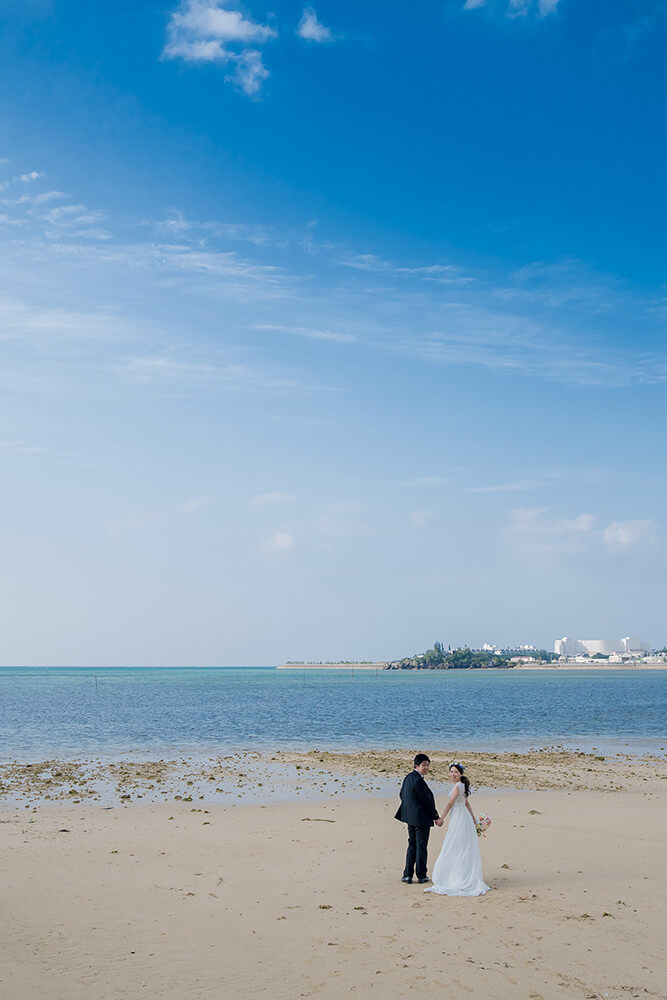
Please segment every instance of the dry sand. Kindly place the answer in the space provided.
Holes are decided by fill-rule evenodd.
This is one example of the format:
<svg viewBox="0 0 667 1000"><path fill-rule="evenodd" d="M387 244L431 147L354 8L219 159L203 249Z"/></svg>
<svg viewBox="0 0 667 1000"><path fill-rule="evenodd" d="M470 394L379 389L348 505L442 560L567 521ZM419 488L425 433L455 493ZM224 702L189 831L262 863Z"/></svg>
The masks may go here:
<svg viewBox="0 0 667 1000"><path fill-rule="evenodd" d="M201 802L132 803L105 809L94 801L15 808L5 805L0 812L4 928L0 980L1 1000L115 1000L119 998L266 998L340 1000L350 994L388 998L485 996L493 998L656 998L665 987L665 797L659 762L628 765L622 791L563 791L479 792L473 806L492 815L493 826L481 844L485 878L494 891L474 900L439 897L400 883L406 829L392 819L397 799L366 798L235 806ZM569 768L575 786L583 783L590 772ZM431 863L442 841L443 831L433 830Z"/></svg>

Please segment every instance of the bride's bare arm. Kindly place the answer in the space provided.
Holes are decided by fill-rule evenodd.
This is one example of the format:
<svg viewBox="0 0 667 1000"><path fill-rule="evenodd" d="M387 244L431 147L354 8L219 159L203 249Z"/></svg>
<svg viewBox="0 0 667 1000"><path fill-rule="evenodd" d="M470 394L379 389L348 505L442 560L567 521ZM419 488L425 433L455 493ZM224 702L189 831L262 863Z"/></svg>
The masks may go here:
<svg viewBox="0 0 667 1000"><path fill-rule="evenodd" d="M449 799L447 805L444 810L441 817L441 821L444 820L448 813L451 809L459 793L459 789L456 784L449 796Z"/></svg>
<svg viewBox="0 0 667 1000"><path fill-rule="evenodd" d="M465 803L466 807L470 814L472 818L475 825L477 825L477 821L471 806L470 803L469 798L467 798Z"/></svg>

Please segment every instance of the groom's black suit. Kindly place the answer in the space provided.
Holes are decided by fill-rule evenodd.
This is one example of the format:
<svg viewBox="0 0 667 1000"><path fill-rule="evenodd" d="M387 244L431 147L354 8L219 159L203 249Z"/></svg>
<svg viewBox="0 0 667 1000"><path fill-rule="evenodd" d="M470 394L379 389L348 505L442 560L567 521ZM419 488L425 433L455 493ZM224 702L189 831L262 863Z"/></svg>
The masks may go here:
<svg viewBox="0 0 667 1000"><path fill-rule="evenodd" d="M408 844L404 874L403 878L412 878L416 867L417 879L425 879L427 875L427 852L430 829L439 817L433 794L420 773L415 769L404 778L400 792L401 804L395 816L396 819L408 825Z"/></svg>

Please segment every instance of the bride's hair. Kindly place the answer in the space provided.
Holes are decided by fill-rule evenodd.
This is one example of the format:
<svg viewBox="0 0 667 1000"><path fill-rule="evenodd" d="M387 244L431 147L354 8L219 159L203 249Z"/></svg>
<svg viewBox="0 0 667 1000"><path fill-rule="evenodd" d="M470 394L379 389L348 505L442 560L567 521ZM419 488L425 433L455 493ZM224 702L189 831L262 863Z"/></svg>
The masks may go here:
<svg viewBox="0 0 667 1000"><path fill-rule="evenodd" d="M459 771L461 776L460 779L464 786L465 797L467 798L470 794L470 782L468 778L464 773L464 766L458 762L452 762L450 765L450 770L453 766Z"/></svg>

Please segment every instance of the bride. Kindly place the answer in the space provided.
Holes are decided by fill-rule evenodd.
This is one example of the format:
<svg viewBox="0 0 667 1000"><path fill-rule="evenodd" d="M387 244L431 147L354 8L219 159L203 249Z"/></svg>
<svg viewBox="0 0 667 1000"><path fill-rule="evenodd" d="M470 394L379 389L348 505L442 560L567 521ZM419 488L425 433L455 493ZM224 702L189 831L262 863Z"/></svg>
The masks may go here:
<svg viewBox="0 0 667 1000"><path fill-rule="evenodd" d="M449 772L453 787L441 818L442 820L451 812L448 828L440 853L433 868L432 885L424 891L454 896L476 896L486 893L490 887L483 882L481 860L476 829L476 820L469 801L470 787L469 779L464 774L464 767L457 761L450 765Z"/></svg>

